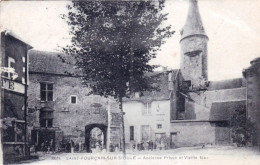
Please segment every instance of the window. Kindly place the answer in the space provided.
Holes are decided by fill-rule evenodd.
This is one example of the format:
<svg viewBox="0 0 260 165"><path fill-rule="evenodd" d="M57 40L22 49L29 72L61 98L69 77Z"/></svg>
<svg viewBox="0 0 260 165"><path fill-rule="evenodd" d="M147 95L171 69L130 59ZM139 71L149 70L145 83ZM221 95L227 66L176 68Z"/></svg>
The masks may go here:
<svg viewBox="0 0 260 165"><path fill-rule="evenodd" d="M53 110L49 108L42 108L40 112L40 127L52 127L53 125Z"/></svg>
<svg viewBox="0 0 260 165"><path fill-rule="evenodd" d="M143 111L143 115L151 115L151 102L147 102L149 103L145 103L145 105Z"/></svg>
<svg viewBox="0 0 260 165"><path fill-rule="evenodd" d="M134 140L134 126L130 126L130 140Z"/></svg>
<svg viewBox="0 0 260 165"><path fill-rule="evenodd" d="M197 56L201 54L199 53L203 52L201 50L197 50L195 51L183 53L186 55L190 57L196 57Z"/></svg>
<svg viewBox="0 0 260 165"><path fill-rule="evenodd" d="M5 76L9 78L13 78L14 79L13 77L17 75L14 75L15 71L11 69L14 69L15 67L15 59L11 57L8 57L8 61L7 68L8 66L8 72L4 74L6 75Z"/></svg>
<svg viewBox="0 0 260 165"><path fill-rule="evenodd" d="M4 126L3 133L3 141L6 142L24 142L25 140L25 125L24 121L12 120L14 121L5 121L3 122Z"/></svg>
<svg viewBox="0 0 260 165"><path fill-rule="evenodd" d="M40 83L41 99L41 101L53 101L53 84L49 83Z"/></svg>
<svg viewBox="0 0 260 165"><path fill-rule="evenodd" d="M40 127L52 127L53 123L53 119L41 119L40 122Z"/></svg>
<svg viewBox="0 0 260 165"><path fill-rule="evenodd" d="M158 103L157 105L157 109L156 110L158 114L160 111L160 107Z"/></svg>
<svg viewBox="0 0 260 165"><path fill-rule="evenodd" d="M157 124L157 129L161 129L162 128L162 124Z"/></svg>
<svg viewBox="0 0 260 165"><path fill-rule="evenodd" d="M71 96L71 104L76 104L77 102L77 97L75 96Z"/></svg>
<svg viewBox="0 0 260 165"><path fill-rule="evenodd" d="M183 85L184 89L189 89L191 86L191 80L185 80L187 81L183 81Z"/></svg>

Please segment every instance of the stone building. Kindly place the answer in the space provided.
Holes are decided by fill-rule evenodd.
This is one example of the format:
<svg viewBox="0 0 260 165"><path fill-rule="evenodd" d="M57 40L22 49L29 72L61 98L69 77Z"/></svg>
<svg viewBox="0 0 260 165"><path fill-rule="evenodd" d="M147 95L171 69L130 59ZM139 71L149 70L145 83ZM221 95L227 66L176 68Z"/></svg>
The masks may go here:
<svg viewBox="0 0 260 165"><path fill-rule="evenodd" d="M3 31L1 34L1 64L1 122L1 140L4 162L5 163L9 163L23 159L28 155L28 143L26 123L27 123L27 98L28 76L28 55L27 57L28 52L32 47L11 32Z"/></svg>
<svg viewBox="0 0 260 165"><path fill-rule="evenodd" d="M235 110L242 109L247 112L247 117L252 119L258 126L258 130L253 139L254 143L259 143L259 97L259 59L252 61L252 66L244 71L244 77L233 79L218 81L208 81L207 43L209 39L207 35L200 16L197 0L190 0L188 14L186 22L181 32L181 38L180 42L181 48L181 62L180 69L156 73L160 90L152 92L144 92L142 97L137 93L131 98L125 98L123 104L125 127L125 135L126 145L129 149L133 144L150 141L156 142L158 139L166 145L173 148L177 147L203 145L227 145L232 143L230 128L231 128L230 122ZM90 148L90 131L95 127L100 128L106 140L106 146L110 145L120 145L121 141L121 116L119 112L118 105L107 99L94 95L88 95L89 89L84 87L81 83L80 71L77 75L67 74L75 71L72 64L62 62L72 60L64 54L36 51L30 51L30 85L28 90L29 104L30 130L32 130L31 139L32 143L39 146L45 141L52 140L44 137L51 131L55 144L55 150L58 150L62 137L66 137L72 139L77 143L85 143L88 152Z"/></svg>
<svg viewBox="0 0 260 165"><path fill-rule="evenodd" d="M90 151L90 131L96 127L102 130L105 140L104 144L106 147L108 123L108 114L107 110L108 104L108 99L95 95L89 95L89 89L83 86L81 82L81 73L73 68L72 62L71 58L63 54L57 53L38 51L34 50L29 53L30 64L29 68L30 84L28 91L28 98L30 113L29 112L30 119L29 128L32 132L31 137L32 144L37 146L40 151L42 143L48 143L52 140L56 151L62 149L61 142L63 138L73 140L75 144L80 143L85 143L86 150ZM113 141L113 143L120 143L120 137L118 141Z"/></svg>
<svg viewBox="0 0 260 165"><path fill-rule="evenodd" d="M129 99L124 99L123 110L125 113L124 117L125 125L126 146L129 148L135 145L139 144L143 142L145 143L149 141L161 141L165 138L170 136L170 103L171 90L168 89L168 74L167 70L162 72L155 72L155 75L157 75L158 82L156 84L160 87L159 91L148 92L144 92L142 97L139 93L135 93L135 95Z"/></svg>
<svg viewBox="0 0 260 165"><path fill-rule="evenodd" d="M251 61L251 66L248 68L244 70L244 76L246 80L247 96L247 118L248 118L255 124L256 128L256 132L253 136L252 141L253 145L260 145L260 101L259 103L260 97L260 58L257 58Z"/></svg>
<svg viewBox="0 0 260 165"><path fill-rule="evenodd" d="M241 108L246 111L247 90L246 79L242 78L218 81L209 81L207 73L208 69L208 65L207 60L208 56L207 49L207 43L209 39L205 31L199 11L197 0L190 0L188 13L185 25L181 31L181 38L180 42L181 48L181 62L180 69L167 72L162 78L162 82L158 83L161 88L161 92L157 93L146 93L143 97L126 100L124 110L126 113L125 119L126 123L126 141L130 144L134 142L139 142L145 140L143 137L145 133L142 127L147 127L148 139L155 141L157 132L163 133L169 138L171 147L177 147L203 145L226 145L232 143L230 128L230 122L235 110ZM257 101L259 90L251 95L257 95L254 102L254 106L258 105ZM157 106L162 108L162 117L157 114ZM259 113L252 111L249 106L249 113L256 119L254 115ZM257 75L252 80L257 87ZM148 116L142 114L142 111L150 111ZM257 62L252 62L255 68Z"/></svg>
<svg viewBox="0 0 260 165"><path fill-rule="evenodd" d="M242 108L246 111L246 86L245 79L241 78L219 81L208 81L207 70L207 47L208 37L206 34L199 12L198 5L196 0L190 0L188 15L186 22L181 32L181 38L180 42L181 48L181 66L180 71L172 75L173 89L171 115L171 139L175 146L190 146L206 144L219 145L231 143L230 126L230 119L237 108Z"/></svg>

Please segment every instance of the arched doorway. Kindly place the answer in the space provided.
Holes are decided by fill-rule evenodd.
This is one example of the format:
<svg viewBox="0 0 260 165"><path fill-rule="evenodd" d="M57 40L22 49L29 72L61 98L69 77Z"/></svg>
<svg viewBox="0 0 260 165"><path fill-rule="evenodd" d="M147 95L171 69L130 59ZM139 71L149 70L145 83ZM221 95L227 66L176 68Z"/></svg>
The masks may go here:
<svg viewBox="0 0 260 165"><path fill-rule="evenodd" d="M91 132L93 129L94 128L98 128L102 131L103 135L103 141L104 139L103 143L106 148L107 144L106 146L107 134L107 126L102 124L92 124L85 126L85 140L86 152L91 152Z"/></svg>

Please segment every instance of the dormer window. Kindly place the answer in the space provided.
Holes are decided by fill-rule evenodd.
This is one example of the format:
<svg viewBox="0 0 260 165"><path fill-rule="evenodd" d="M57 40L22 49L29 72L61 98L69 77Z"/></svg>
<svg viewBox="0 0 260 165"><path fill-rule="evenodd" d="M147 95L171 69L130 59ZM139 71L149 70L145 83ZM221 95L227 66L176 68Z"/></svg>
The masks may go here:
<svg viewBox="0 0 260 165"><path fill-rule="evenodd" d="M200 55L200 53L203 51L199 50L195 50L197 51L193 51L184 53L186 56L193 57Z"/></svg>

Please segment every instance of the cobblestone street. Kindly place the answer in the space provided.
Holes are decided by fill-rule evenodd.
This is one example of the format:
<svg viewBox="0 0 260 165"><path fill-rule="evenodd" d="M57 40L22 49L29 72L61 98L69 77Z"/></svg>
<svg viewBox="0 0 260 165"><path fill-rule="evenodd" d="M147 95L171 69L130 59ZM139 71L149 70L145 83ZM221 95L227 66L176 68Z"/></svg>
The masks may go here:
<svg viewBox="0 0 260 165"><path fill-rule="evenodd" d="M69 164L67 165L76 164L102 164L106 163L117 164L142 164L146 163L153 164L191 164L226 164L230 161L235 164L260 164L260 153L258 148L237 148L230 146L220 146L218 147L206 147L204 148L198 147L182 148L170 150L144 151L132 151L128 150L127 154L125 159L121 153L106 153L102 152L96 153L64 153L48 154L44 154L40 155L39 160L32 160L21 162L20 164L40 165L43 164Z"/></svg>

